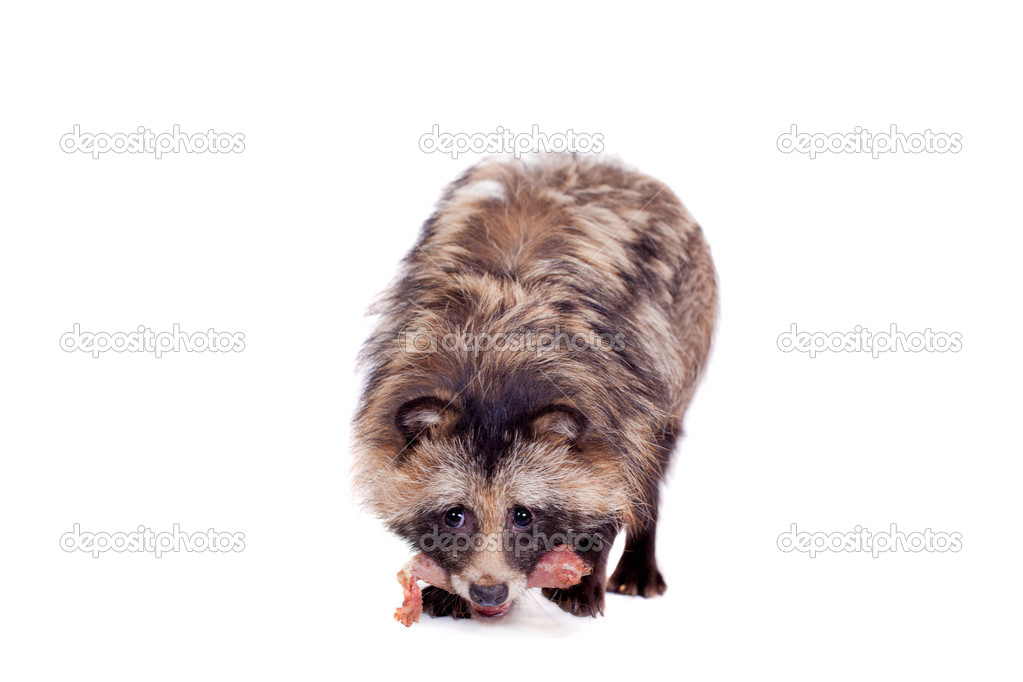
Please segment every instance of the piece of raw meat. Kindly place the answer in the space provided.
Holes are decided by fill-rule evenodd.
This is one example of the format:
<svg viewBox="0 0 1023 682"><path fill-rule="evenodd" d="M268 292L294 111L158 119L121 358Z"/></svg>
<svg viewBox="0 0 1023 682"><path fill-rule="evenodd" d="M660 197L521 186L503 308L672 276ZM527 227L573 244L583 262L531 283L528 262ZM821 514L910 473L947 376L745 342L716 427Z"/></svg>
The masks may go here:
<svg viewBox="0 0 1023 682"><path fill-rule="evenodd" d="M402 570L397 573L397 579L403 589L403 604L395 610L394 619L408 627L419 620L423 608L422 593L418 584L419 580L454 594L447 572L426 554L418 554L411 559ZM590 574L592 568L585 562L567 545L560 545L542 557L527 581L527 588L567 588L579 583L583 576Z"/></svg>

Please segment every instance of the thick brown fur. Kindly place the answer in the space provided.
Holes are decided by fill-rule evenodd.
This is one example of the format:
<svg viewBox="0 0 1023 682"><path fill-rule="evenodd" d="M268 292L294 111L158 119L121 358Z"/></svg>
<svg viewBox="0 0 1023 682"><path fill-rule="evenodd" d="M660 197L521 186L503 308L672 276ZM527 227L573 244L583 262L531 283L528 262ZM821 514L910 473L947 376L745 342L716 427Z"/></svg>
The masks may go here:
<svg viewBox="0 0 1023 682"><path fill-rule="evenodd" d="M470 508L475 530L492 534L507 529L509 510L517 506L538 510L545 531L598 531L612 534L625 523L637 535L616 575L622 574L632 551L656 573L652 552L658 487L708 355L717 307L716 275L702 230L672 192L659 182L608 160L572 155L548 155L527 161L487 160L474 166L448 188L393 284L374 307L380 322L362 353L368 379L355 423L355 481L367 506L413 544L451 506ZM529 566L501 556L464 557L446 562L456 588L475 580L506 579L521 594ZM480 346L480 339L523 338L523 334L556 342L518 350ZM659 575L636 577L659 585L622 585L621 591L649 595L664 589ZM591 610L602 607L604 574L601 569L598 602Z"/></svg>

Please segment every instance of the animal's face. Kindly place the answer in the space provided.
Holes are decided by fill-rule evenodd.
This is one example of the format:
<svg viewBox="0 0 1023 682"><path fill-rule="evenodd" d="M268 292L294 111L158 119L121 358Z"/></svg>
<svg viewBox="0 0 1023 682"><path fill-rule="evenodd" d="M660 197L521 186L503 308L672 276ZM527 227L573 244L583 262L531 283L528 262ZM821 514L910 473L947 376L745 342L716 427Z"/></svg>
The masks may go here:
<svg viewBox="0 0 1023 682"><path fill-rule="evenodd" d="M463 504L457 504L431 516L435 522L430 533L419 538L420 548L429 553L448 573L451 585L457 594L469 602L475 615L484 619L496 619L502 617L527 588L529 575L544 552L544 539L540 537L545 511L536 511L517 503L503 500L492 491L481 491Z"/></svg>
<svg viewBox="0 0 1023 682"><path fill-rule="evenodd" d="M501 424L466 417L475 407L465 401L446 401L433 397L422 397L407 402L396 413L396 423L408 442L389 475L386 504L395 511L389 525L420 551L426 552L447 571L454 591L470 603L477 618L494 619L502 617L527 588L528 578L544 554L560 544L567 544L583 554L602 549L601 524L614 514L614 505L622 503L602 483L600 464L586 454L582 441L587 419L570 405L557 402L515 417Z"/></svg>

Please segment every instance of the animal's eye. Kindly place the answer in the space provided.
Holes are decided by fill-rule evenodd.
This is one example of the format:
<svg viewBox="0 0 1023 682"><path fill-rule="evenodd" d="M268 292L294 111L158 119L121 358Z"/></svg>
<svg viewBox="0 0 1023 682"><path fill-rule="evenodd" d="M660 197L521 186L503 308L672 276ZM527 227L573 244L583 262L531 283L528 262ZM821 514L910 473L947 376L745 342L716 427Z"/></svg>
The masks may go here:
<svg viewBox="0 0 1023 682"><path fill-rule="evenodd" d="M533 515L529 510L523 507L516 507L512 513L513 524L520 529L528 528L533 523Z"/></svg>
<svg viewBox="0 0 1023 682"><path fill-rule="evenodd" d="M445 525L451 528L459 528L464 524L465 518L465 513L464 508L459 506L449 509L444 516L444 521Z"/></svg>

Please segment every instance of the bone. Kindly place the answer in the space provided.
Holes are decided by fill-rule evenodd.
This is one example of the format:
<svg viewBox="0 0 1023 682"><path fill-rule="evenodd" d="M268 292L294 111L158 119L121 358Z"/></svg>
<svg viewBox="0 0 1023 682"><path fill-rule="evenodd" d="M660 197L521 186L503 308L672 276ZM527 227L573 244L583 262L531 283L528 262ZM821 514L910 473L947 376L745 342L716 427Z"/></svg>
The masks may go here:
<svg viewBox="0 0 1023 682"><path fill-rule="evenodd" d="M397 574L397 579L403 589L403 603L395 610L394 619L408 627L419 621L423 607L422 592L418 584L419 580L451 593L455 593L446 571L426 554L417 554ZM591 573L592 568L567 545L560 545L543 556L530 576L527 583L527 588L567 588L578 584L583 577Z"/></svg>
<svg viewBox="0 0 1023 682"><path fill-rule="evenodd" d="M530 576L526 587L555 588L567 588L578 584L584 576L589 575L593 570L568 545L560 545L553 550L544 555Z"/></svg>
<svg viewBox="0 0 1023 682"><path fill-rule="evenodd" d="M454 591L449 581L447 573L431 558L425 554L417 554L397 574L397 579L403 589L403 604L397 608L394 614L394 619L408 627L419 621L423 606L422 593L418 584L419 580L449 592Z"/></svg>

